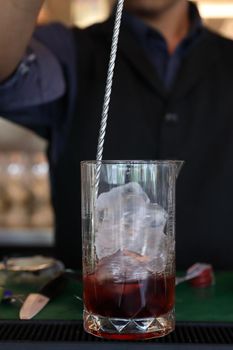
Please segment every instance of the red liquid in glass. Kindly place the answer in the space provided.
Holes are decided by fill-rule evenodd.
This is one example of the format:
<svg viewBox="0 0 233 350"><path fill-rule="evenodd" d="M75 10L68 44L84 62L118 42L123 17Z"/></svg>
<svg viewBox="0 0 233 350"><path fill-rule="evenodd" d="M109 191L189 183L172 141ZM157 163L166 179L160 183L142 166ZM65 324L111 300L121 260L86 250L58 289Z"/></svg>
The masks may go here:
<svg viewBox="0 0 233 350"><path fill-rule="evenodd" d="M172 310L174 306L175 284L175 276L150 275L146 278L140 280L121 283L117 283L112 279L104 279L98 280L95 274L91 274L84 277L84 301L86 309L88 312L105 317L114 318L120 318L124 319L135 318L139 319L143 318L158 317L167 313Z"/></svg>

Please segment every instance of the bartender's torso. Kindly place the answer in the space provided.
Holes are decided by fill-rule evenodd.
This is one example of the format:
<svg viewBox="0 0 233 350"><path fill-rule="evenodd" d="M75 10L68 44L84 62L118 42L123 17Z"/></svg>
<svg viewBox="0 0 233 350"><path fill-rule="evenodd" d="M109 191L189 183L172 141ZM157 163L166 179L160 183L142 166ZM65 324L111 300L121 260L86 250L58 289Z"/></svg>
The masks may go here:
<svg viewBox="0 0 233 350"><path fill-rule="evenodd" d="M171 89L166 90L156 71L127 28L123 28L120 43L104 151L104 159L178 159L185 160L185 165L180 175L177 186L177 266L184 269L196 261L211 262L215 267L233 268L232 246L233 242L232 204L233 192L233 101L232 97L233 85L233 67L231 63L233 56L233 43L204 29L197 44L191 48L184 60ZM74 34L77 42L78 57L77 64L78 89L77 106L72 122L66 148L54 171L56 192L54 200L57 213L57 240L59 251L64 259L64 249L72 266L81 254L81 242L79 214L80 210L80 185L79 164L81 160L95 159L100 119L105 86L106 68L108 61L111 37L112 21L83 31L75 30ZM73 246L77 247L76 253Z"/></svg>
<svg viewBox="0 0 233 350"><path fill-rule="evenodd" d="M177 267L185 268L197 261L209 262L220 268L233 268L233 223L232 219L233 177L233 43L203 28L198 35L191 36L193 41L186 42L173 58L167 56L165 68L163 59L158 57L158 48L152 53L148 54L148 46L143 46L133 27L123 22L117 61L104 152L104 159L180 159L186 162L177 183ZM95 159L113 27L113 19L106 23L97 25L82 31L75 29L73 31L55 26L39 30L35 36L37 40L31 47L36 56L28 55L27 70L19 69L12 81L1 87L0 106L1 114L33 130L49 140L49 154L52 189L52 198L56 216L56 239L57 255L70 267L81 267L80 172L80 160ZM162 40L154 40L154 33L149 32L152 41L160 45ZM54 34L49 39L48 32Z"/></svg>

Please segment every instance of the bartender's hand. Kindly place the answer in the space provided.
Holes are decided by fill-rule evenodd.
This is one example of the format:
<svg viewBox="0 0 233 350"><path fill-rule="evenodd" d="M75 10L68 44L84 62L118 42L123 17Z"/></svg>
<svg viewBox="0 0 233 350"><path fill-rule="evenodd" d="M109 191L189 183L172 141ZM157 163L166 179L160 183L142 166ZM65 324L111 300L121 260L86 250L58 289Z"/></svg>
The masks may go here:
<svg viewBox="0 0 233 350"><path fill-rule="evenodd" d="M26 48L31 38L35 26L36 20L44 0L0 0L0 82L6 79L14 72L23 56Z"/></svg>

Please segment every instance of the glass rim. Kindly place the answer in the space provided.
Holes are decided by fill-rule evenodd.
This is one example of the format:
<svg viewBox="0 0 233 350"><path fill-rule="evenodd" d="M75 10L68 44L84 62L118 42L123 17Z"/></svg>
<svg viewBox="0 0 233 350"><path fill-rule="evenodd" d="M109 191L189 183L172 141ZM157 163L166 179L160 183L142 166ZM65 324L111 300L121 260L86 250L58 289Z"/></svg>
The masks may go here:
<svg viewBox="0 0 233 350"><path fill-rule="evenodd" d="M84 160L80 162L82 166L83 165L94 165L99 164L112 165L117 164L121 165L132 164L142 164L161 165L179 164L183 164L185 162L182 160Z"/></svg>

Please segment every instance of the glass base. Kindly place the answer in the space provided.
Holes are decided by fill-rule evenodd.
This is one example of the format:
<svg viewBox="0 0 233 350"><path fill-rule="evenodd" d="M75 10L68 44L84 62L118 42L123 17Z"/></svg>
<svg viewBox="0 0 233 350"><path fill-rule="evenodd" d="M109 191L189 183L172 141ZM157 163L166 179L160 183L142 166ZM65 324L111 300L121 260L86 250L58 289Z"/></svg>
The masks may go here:
<svg viewBox="0 0 233 350"><path fill-rule="evenodd" d="M104 317L90 313L86 310L84 310L84 327L85 331L95 336L108 339L117 340L143 340L155 338L162 337L172 332L175 328L175 314L173 310L168 313L157 318L133 319L126 319L112 318Z"/></svg>

